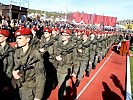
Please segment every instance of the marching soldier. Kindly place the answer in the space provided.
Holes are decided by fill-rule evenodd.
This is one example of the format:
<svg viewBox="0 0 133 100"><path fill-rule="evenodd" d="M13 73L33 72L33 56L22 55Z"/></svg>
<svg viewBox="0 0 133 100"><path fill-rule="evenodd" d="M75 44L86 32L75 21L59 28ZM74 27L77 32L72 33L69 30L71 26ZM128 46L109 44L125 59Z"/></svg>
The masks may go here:
<svg viewBox="0 0 133 100"><path fill-rule="evenodd" d="M18 48L16 49L14 57L15 61L15 66L13 72L13 76L15 80L16 78L16 82L18 86L19 90L19 92L21 100L41 100L43 96L45 83L46 75L44 66L43 61L41 57L39 52L38 51L33 49L30 45L30 44L32 37L32 33L30 29L20 29L22 30L18 30L15 32L16 42L18 46Z"/></svg>
<svg viewBox="0 0 133 100"><path fill-rule="evenodd" d="M39 51L44 55L42 56L47 58L48 57L45 57L49 55L48 60L49 58L49 61L53 63L54 61L54 44L53 46L54 42L54 38L53 40L51 34L52 36L51 32L52 34L52 29L45 27L44 29L44 33L41 38L40 43L40 47Z"/></svg>
<svg viewBox="0 0 133 100"><path fill-rule="evenodd" d="M48 28L44 28L44 33L41 38L40 45L40 49L39 49L43 57L44 61L45 68L47 76L46 78L46 82L45 89L47 92L48 93L52 93L50 91L54 89L58 84L57 77L57 72L56 70L58 62L55 61L55 55L57 51L57 47L56 45L57 41L56 37L53 37L52 33L52 29ZM45 94L44 98L47 98ZM51 94L47 94L49 95Z"/></svg>
<svg viewBox="0 0 133 100"><path fill-rule="evenodd" d="M14 59L13 54L14 56L14 51L12 47L6 42L7 37L8 39L9 33L7 30L1 29L0 32L0 60L2 61L1 64L3 63L3 69L2 67L3 70L10 79L12 76L12 71L14 64Z"/></svg>
<svg viewBox="0 0 133 100"><path fill-rule="evenodd" d="M14 65L14 51L13 49L6 41L9 36L9 32L8 31L4 29L0 29L0 99L12 100L13 98L11 94L11 92L12 92L14 91L10 89L13 89L11 84L12 72Z"/></svg>
<svg viewBox="0 0 133 100"><path fill-rule="evenodd" d="M59 90L61 89L64 84L66 85L64 86L68 86L68 84L67 77L70 76L70 72L72 69L72 52L71 47L72 49L73 45L70 40L70 33L71 33L69 29L64 29L60 32L62 32L62 36L61 37L62 41L58 43L57 53L56 60L59 61L58 67L57 70L57 76L59 84L58 87L59 85ZM59 100L60 100L60 91L59 93Z"/></svg>
<svg viewBox="0 0 133 100"><path fill-rule="evenodd" d="M83 36L83 41L81 42L82 44L81 48L76 49L78 50L79 63L79 67L78 71L79 73L78 72L76 79L77 77L76 83L75 81L75 86L78 87L82 78L83 78L84 72L85 71L88 64L88 61L90 56L89 52L88 52L90 48L89 49L89 44L90 42L88 38L88 32L82 32Z"/></svg>
<svg viewBox="0 0 133 100"><path fill-rule="evenodd" d="M97 40L96 42L96 37L93 31L91 32L90 33L89 39L90 37L89 42L90 42L88 47L89 49L88 53L89 51L89 60L88 65L86 71L86 75L88 78L91 70L92 69L94 69L96 65L94 62L95 55L96 49L96 44Z"/></svg>
<svg viewBox="0 0 133 100"><path fill-rule="evenodd" d="M38 50L39 48L40 41L37 37L37 34L36 33L38 29L36 28L38 27L35 27L31 28L31 29L33 36L32 40L31 41L31 45L32 45L34 49Z"/></svg>

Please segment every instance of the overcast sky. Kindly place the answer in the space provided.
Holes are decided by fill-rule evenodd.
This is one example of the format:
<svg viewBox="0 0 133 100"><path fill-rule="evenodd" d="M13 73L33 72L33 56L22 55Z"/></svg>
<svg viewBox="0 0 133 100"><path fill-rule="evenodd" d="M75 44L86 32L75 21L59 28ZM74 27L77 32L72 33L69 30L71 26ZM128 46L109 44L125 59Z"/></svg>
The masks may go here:
<svg viewBox="0 0 133 100"><path fill-rule="evenodd" d="M64 12L68 11L69 12L81 11L80 12L84 11L84 12L92 14L95 13L99 15L103 15L117 17L118 20L129 19L133 19L133 0L4 0L0 0L3 3L7 4L11 4L11 1L13 1L12 4L16 5L20 5L20 1L22 6L28 7L28 3L29 1L29 4L29 8L33 9L42 10L53 11Z"/></svg>

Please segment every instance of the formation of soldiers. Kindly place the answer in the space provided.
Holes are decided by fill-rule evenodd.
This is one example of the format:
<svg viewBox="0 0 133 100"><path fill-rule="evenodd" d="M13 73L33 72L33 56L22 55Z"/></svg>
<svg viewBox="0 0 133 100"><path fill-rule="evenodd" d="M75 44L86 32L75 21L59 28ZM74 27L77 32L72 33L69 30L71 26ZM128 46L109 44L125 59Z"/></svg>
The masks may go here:
<svg viewBox="0 0 133 100"><path fill-rule="evenodd" d="M96 68L96 64L100 62L106 55L111 47L115 43L120 43L120 33L113 31L107 31L103 30L91 29L88 27L83 27L78 26L65 22L55 22L51 23L47 21L43 22L36 23L32 22L24 22L20 25L15 28L15 27L8 26L8 30L1 25L0 34L0 98L6 98L8 100L20 99L23 100L47 100L48 96L44 96L49 90L47 85L51 86L51 90L56 88L58 84L59 91L58 95L59 100L63 100L61 94L65 95L66 93L65 87L69 86L68 79L75 76L76 80L74 83L75 87L78 87L85 73L85 77L89 77L91 70ZM15 42L13 45L6 40ZM17 93L19 93L19 97L17 99ZM10 92L14 90L14 93ZM64 92L60 92L61 89Z"/></svg>

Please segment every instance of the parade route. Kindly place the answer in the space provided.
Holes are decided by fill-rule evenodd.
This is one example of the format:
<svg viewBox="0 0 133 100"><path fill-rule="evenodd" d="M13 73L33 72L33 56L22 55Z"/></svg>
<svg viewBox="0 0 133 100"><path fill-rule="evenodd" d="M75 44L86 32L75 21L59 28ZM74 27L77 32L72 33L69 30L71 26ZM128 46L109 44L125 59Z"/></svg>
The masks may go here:
<svg viewBox="0 0 133 100"><path fill-rule="evenodd" d="M111 50L110 50L106 57L99 63L97 64L96 69L92 70L90 76L91 77L84 77L81 82L79 86L76 90L73 91L74 92L76 91L76 93L74 93L76 96L75 100L124 100L125 96L125 87L126 69L126 58L125 56L121 56ZM51 95L48 100L59 100L57 99L58 94L57 87L56 89L52 91ZM67 99L72 100L72 99L69 94L69 98L68 96ZM73 80L75 81L74 77Z"/></svg>

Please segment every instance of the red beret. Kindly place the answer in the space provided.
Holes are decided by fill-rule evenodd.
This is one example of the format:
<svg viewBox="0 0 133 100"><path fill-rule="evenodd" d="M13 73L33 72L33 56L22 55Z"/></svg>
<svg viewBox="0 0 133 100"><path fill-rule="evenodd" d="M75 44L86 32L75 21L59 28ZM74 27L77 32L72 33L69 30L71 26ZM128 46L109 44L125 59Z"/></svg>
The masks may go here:
<svg viewBox="0 0 133 100"><path fill-rule="evenodd" d="M15 37L23 35L32 35L32 33L30 29L24 28L26 29L17 30L15 33Z"/></svg>
<svg viewBox="0 0 133 100"><path fill-rule="evenodd" d="M52 30L56 31L60 30L58 28L53 28Z"/></svg>
<svg viewBox="0 0 133 100"><path fill-rule="evenodd" d="M36 27L31 28L35 31L39 30L36 28L38 27Z"/></svg>
<svg viewBox="0 0 133 100"><path fill-rule="evenodd" d="M87 29L84 34L87 34L85 35L89 36L89 31Z"/></svg>
<svg viewBox="0 0 133 100"><path fill-rule="evenodd" d="M43 31L46 32L52 33L52 30L49 28L45 27Z"/></svg>
<svg viewBox="0 0 133 100"><path fill-rule="evenodd" d="M22 25L18 25L20 26L18 27L20 30L26 28Z"/></svg>
<svg viewBox="0 0 133 100"><path fill-rule="evenodd" d="M78 29L74 29L74 31L72 32L78 33L79 30Z"/></svg>
<svg viewBox="0 0 133 100"><path fill-rule="evenodd" d="M0 29L0 34L4 35L5 37L9 37L10 34L9 31L8 31L4 29Z"/></svg>
<svg viewBox="0 0 133 100"><path fill-rule="evenodd" d="M69 29L64 29L60 32L63 33L71 34L69 33L71 33Z"/></svg>

